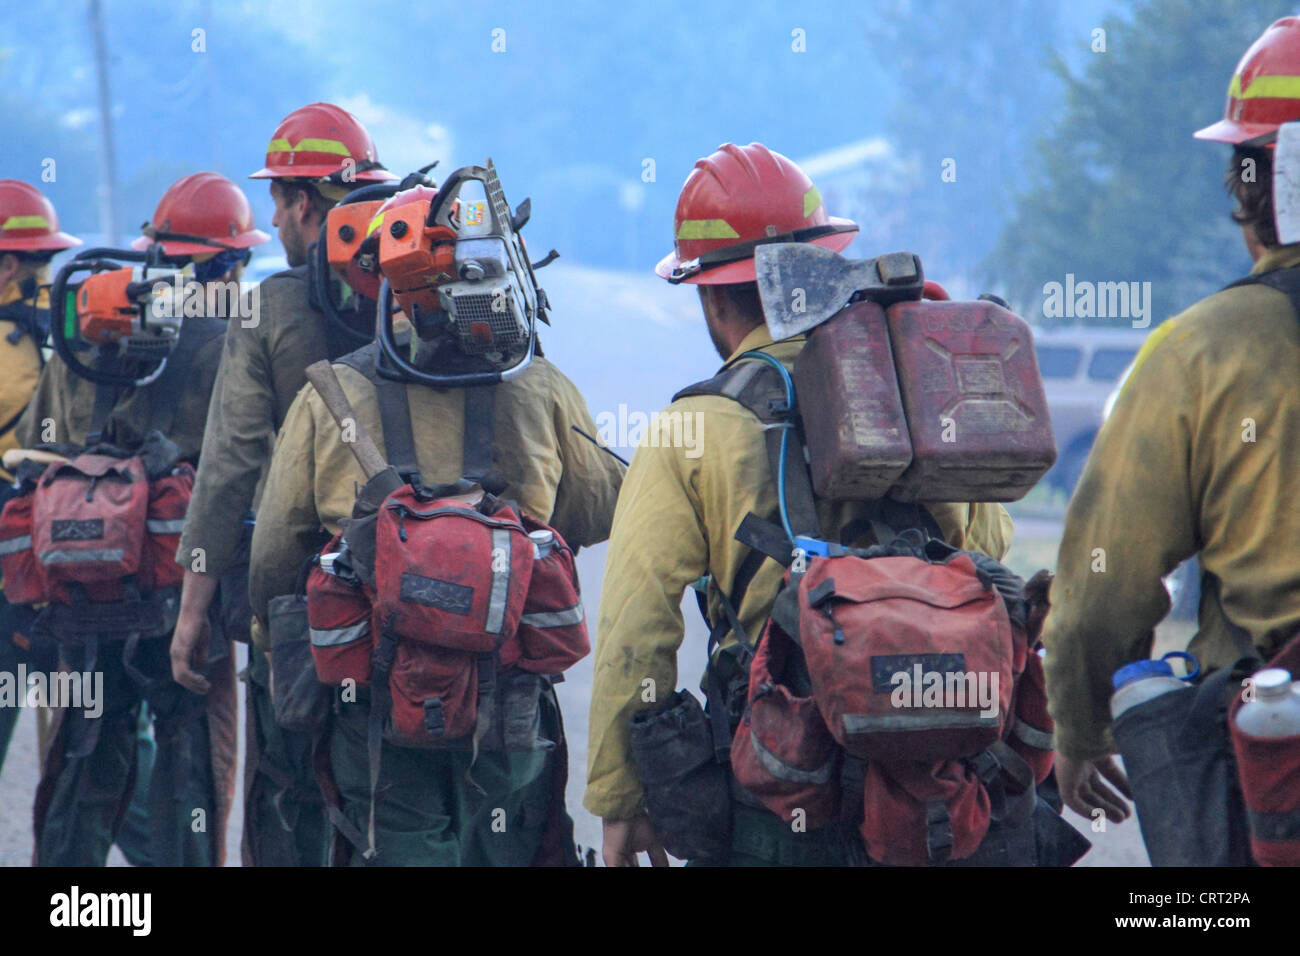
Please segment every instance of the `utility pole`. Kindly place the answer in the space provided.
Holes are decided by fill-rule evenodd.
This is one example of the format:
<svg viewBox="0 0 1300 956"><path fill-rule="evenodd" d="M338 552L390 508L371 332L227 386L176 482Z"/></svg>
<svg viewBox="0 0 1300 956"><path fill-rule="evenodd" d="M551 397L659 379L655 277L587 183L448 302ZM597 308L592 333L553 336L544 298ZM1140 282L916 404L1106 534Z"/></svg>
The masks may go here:
<svg viewBox="0 0 1300 956"><path fill-rule="evenodd" d="M108 245L116 246L118 239L116 212L117 169L113 136L112 105L109 84L107 48L100 0L89 0L89 16L96 66L100 120L101 160L101 183L98 191L100 208L100 226Z"/></svg>

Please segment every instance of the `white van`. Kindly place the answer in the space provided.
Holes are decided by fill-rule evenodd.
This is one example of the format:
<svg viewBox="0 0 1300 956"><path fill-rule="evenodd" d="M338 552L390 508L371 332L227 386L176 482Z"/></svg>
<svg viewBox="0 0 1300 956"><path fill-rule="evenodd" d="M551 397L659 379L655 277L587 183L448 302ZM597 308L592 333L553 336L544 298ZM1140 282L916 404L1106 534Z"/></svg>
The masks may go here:
<svg viewBox="0 0 1300 956"><path fill-rule="evenodd" d="M1044 480L1069 495L1076 484L1101 422L1106 402L1135 356L1150 330L1076 326L1034 330L1035 346L1058 450L1057 462Z"/></svg>

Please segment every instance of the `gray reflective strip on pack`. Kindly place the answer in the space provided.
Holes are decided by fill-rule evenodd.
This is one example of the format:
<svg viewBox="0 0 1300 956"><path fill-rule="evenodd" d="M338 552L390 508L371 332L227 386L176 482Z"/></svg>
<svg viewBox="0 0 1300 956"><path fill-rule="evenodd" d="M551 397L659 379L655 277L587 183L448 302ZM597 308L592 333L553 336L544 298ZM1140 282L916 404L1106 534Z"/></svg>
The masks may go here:
<svg viewBox="0 0 1300 956"><path fill-rule="evenodd" d="M370 620L366 619L357 624L347 627L332 629L324 629L310 628L311 645L318 647L334 647L351 643L365 637L370 634Z"/></svg>
<svg viewBox="0 0 1300 956"><path fill-rule="evenodd" d="M48 551L39 553L40 564L91 563L111 563L123 561L124 551L120 549L102 549L83 551Z"/></svg>
<svg viewBox="0 0 1300 956"><path fill-rule="evenodd" d="M507 530L498 528L492 530L492 560L493 574L485 626L485 632L494 634L500 633L504 625L506 605L510 580L511 548L511 533ZM497 566L504 563L504 570L498 571ZM500 562L497 557L504 554L504 562Z"/></svg>
<svg viewBox="0 0 1300 956"><path fill-rule="evenodd" d="M823 785L829 781L834 767L834 757L822 766L813 771L805 771L789 765L766 748L751 729L750 738L755 754L763 768L774 777L781 780L801 784Z"/></svg>
<svg viewBox="0 0 1300 956"><path fill-rule="evenodd" d="M160 535L177 535L183 532L185 524L185 518L178 519L155 519L147 520L146 525L148 533Z"/></svg>
<svg viewBox="0 0 1300 956"><path fill-rule="evenodd" d="M956 728L997 727L998 716L984 717L978 712L948 712L940 710L909 713L875 715L869 714L844 714L842 721L844 731L849 734L859 734L877 732L900 732Z"/></svg>
<svg viewBox="0 0 1300 956"><path fill-rule="evenodd" d="M31 549L32 545L32 539L30 535L24 535L5 541L0 541L0 556L12 554L25 550Z"/></svg>
<svg viewBox="0 0 1300 956"><path fill-rule="evenodd" d="M1046 751L1054 750L1054 738L1053 733L1041 730L1026 723L1022 720L1016 719L1013 729L1014 735L1029 747Z"/></svg>
<svg viewBox="0 0 1300 956"><path fill-rule="evenodd" d="M584 620L584 609L582 603L567 609L558 611L526 613L522 615L520 624L541 629L571 626L580 623Z"/></svg>
<svg viewBox="0 0 1300 956"><path fill-rule="evenodd" d="M1265 842L1287 842L1300 840L1300 811L1268 812L1247 808L1251 835L1257 840Z"/></svg>

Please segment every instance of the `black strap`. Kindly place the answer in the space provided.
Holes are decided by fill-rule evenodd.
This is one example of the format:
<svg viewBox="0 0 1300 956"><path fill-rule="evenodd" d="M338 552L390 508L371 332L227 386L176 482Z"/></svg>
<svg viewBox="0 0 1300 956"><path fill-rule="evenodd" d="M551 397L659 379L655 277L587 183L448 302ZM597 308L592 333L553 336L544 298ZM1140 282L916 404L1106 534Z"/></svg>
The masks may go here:
<svg viewBox="0 0 1300 956"><path fill-rule="evenodd" d="M1263 285L1281 292L1288 297L1299 318L1300 316L1300 266L1274 270L1256 275L1251 275L1235 281L1224 287L1225 290L1250 285Z"/></svg>
<svg viewBox="0 0 1300 956"><path fill-rule="evenodd" d="M114 437L110 434L106 434L112 412L116 405L120 392L119 387L95 382L95 389L91 425L85 440L86 446L92 446L106 440L111 442ZM101 349L95 360L96 370L111 374L118 372L119 360L116 349Z"/></svg>
<svg viewBox="0 0 1300 956"><path fill-rule="evenodd" d="M496 390L495 385L464 388L464 442L462 464L462 475L467 478L482 479L494 469L494 417Z"/></svg>
<svg viewBox="0 0 1300 956"><path fill-rule="evenodd" d="M226 321L206 316L194 316L183 320L178 342L168 357L166 366L158 378L149 387L151 398L150 416L146 433L156 430L165 435L170 435L181 397L190 384L192 371L198 352L208 343L226 331Z"/></svg>
<svg viewBox="0 0 1300 956"><path fill-rule="evenodd" d="M376 804L381 765L384 727L390 716L392 705L390 678L396 657L397 636L386 625L372 655L371 670L371 689L367 725L368 774L370 794L366 847L362 856L368 861L374 859L379 853L376 843Z"/></svg>
<svg viewBox="0 0 1300 956"><path fill-rule="evenodd" d="M371 343L340 358L338 362L358 371L376 387L385 447L389 461L403 477L409 474L419 475L418 460L415 449L407 390L411 384L384 378L378 371L379 343ZM496 385L464 388L464 442L462 462L462 476L481 480L494 469L494 418Z"/></svg>
<svg viewBox="0 0 1300 956"><path fill-rule="evenodd" d="M374 382L387 460L403 479L417 486L421 483L421 478L415 446L406 384L377 376Z"/></svg>

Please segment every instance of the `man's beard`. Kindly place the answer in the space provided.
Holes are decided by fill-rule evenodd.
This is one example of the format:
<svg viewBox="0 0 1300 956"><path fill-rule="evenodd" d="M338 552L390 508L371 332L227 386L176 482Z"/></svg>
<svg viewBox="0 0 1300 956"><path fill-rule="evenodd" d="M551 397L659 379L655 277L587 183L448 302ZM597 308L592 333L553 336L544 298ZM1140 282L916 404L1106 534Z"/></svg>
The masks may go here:
<svg viewBox="0 0 1300 956"><path fill-rule="evenodd" d="M291 269L307 264L307 243L296 224L280 228L279 232L282 245L285 251L286 260Z"/></svg>
<svg viewBox="0 0 1300 956"><path fill-rule="evenodd" d="M720 357L724 362L730 357L731 351L721 337L719 330L706 320L706 323L713 346Z"/></svg>

